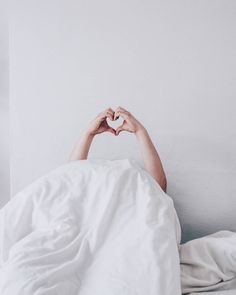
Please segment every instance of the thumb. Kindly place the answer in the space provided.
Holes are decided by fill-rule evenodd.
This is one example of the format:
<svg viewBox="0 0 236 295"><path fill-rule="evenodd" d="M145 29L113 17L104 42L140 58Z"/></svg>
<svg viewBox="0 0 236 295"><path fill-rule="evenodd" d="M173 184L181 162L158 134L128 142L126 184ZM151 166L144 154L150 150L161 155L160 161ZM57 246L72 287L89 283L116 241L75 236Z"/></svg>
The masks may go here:
<svg viewBox="0 0 236 295"><path fill-rule="evenodd" d="M111 127L109 127L108 126L107 131L112 133L112 134L116 135L116 130Z"/></svg>
<svg viewBox="0 0 236 295"><path fill-rule="evenodd" d="M124 131L123 124L117 128L116 131L116 135L119 135L121 131Z"/></svg>

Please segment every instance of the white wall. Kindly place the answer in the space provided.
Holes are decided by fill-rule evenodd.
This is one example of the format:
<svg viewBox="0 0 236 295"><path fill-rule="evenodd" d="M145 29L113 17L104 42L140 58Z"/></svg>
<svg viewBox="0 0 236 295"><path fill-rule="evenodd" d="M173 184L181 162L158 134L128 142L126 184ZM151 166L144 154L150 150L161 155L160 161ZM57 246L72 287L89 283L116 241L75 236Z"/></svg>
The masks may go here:
<svg viewBox="0 0 236 295"><path fill-rule="evenodd" d="M11 49L11 77L12 193L17 192L36 178L51 169L65 162L72 147L82 130L93 117L105 107L124 106L134 113L147 127L160 152L168 177L168 192L174 198L183 228L184 240L221 229L236 229L236 182L236 139L235 135L236 117L236 85L235 81L236 55L236 4L235 0L161 1L144 0L110 1L43 0L37 1L23 0L14 2L12 18ZM136 139L128 134L123 134L117 139L108 134L96 138L91 153L92 157L118 158L123 157L138 157Z"/></svg>
<svg viewBox="0 0 236 295"><path fill-rule="evenodd" d="M7 14L6 3L0 0L0 209L10 198L10 182L9 159L9 106L8 83L8 29Z"/></svg>

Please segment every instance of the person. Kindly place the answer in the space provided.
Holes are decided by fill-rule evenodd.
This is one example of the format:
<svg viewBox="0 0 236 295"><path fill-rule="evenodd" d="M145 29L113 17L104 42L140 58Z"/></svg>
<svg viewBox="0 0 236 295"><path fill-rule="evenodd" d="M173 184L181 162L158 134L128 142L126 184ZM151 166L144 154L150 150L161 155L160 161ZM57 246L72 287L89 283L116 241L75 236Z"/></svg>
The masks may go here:
<svg viewBox="0 0 236 295"><path fill-rule="evenodd" d="M87 130L85 131L80 140L73 149L69 159L69 161L83 160L87 159L90 147L93 140L95 136L104 132L110 132L117 137L122 131L126 131L132 133L136 136L141 152L142 157L144 164L145 169L158 183L162 189L166 192L167 185L167 181L166 177L161 160L157 151L150 137L146 128L128 111L122 107L118 107L114 112L110 107L99 114L98 114L96 118L91 122ZM124 119L123 123L116 130L108 125L107 119L114 121L120 117Z"/></svg>

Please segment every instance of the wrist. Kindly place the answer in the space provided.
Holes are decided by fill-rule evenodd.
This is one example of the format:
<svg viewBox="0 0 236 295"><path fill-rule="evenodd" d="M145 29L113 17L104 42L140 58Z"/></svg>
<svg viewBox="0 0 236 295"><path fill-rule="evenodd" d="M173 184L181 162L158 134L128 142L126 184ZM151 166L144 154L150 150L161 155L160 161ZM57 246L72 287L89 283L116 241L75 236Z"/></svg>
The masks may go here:
<svg viewBox="0 0 236 295"><path fill-rule="evenodd" d="M145 127L141 125L142 126L139 126L135 132L135 135L138 136L147 132L146 128Z"/></svg>
<svg viewBox="0 0 236 295"><path fill-rule="evenodd" d="M88 130L87 129L84 133L84 137L88 139L93 139L96 134Z"/></svg>

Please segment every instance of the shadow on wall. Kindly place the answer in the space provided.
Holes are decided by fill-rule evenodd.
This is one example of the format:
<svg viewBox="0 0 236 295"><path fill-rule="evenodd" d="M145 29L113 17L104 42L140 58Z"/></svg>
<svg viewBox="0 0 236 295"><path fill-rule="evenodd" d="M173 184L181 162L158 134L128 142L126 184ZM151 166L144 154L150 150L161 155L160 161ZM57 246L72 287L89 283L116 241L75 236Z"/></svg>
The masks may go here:
<svg viewBox="0 0 236 295"><path fill-rule="evenodd" d="M8 132L9 120L9 113L7 109L5 108L0 107L0 164L0 209L10 198L10 180L9 159L9 136Z"/></svg>
<svg viewBox="0 0 236 295"><path fill-rule="evenodd" d="M168 142L172 142L172 148L169 155L165 155L165 163L168 180L168 194L173 198L178 215L180 219L182 230L182 242L183 242L222 230L227 230L236 231L236 219L235 215L236 201L235 197L236 193L236 163L234 146L230 136L218 139L210 135L206 136L186 135L186 134L162 140Z"/></svg>
<svg viewBox="0 0 236 295"><path fill-rule="evenodd" d="M2 1L0 4L0 59L0 209L10 198L10 179L9 156L9 94L8 87L9 89L8 80L8 71L9 73L8 65L9 67L8 58L8 26L6 18L6 7L3 6L7 5L2 3L6 1Z"/></svg>

